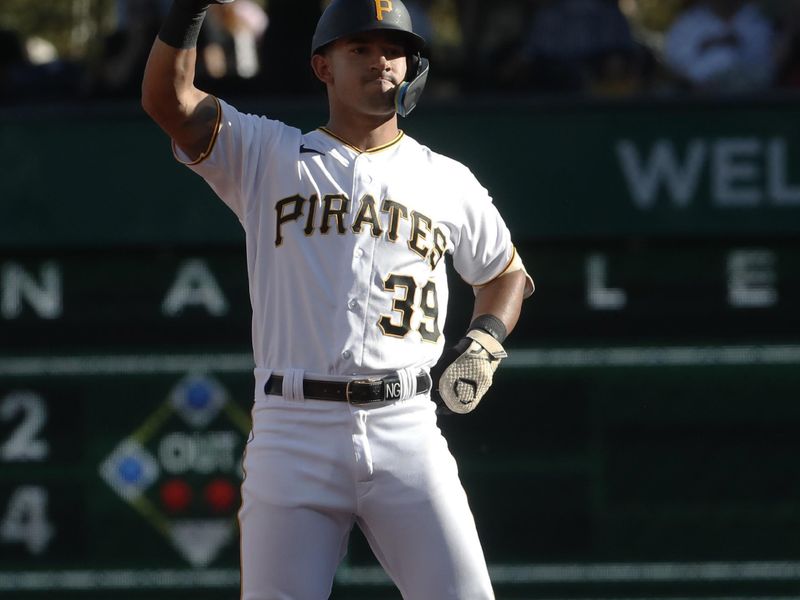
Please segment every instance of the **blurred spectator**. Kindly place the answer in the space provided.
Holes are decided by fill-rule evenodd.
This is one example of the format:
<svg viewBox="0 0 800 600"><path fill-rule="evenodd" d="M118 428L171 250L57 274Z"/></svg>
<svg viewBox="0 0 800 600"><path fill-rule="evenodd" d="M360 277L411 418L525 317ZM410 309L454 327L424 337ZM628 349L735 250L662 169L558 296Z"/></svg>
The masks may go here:
<svg viewBox="0 0 800 600"><path fill-rule="evenodd" d="M8 100L18 91L19 80L23 77L23 73L29 66L22 41L15 31L0 29L0 98Z"/></svg>
<svg viewBox="0 0 800 600"><path fill-rule="evenodd" d="M212 5L209 10L203 33L202 57L206 72L209 76L217 79L234 77L250 79L256 76L261 69L260 58L260 44L269 24L268 16L262 7L252 0L238 0L232 4Z"/></svg>
<svg viewBox="0 0 800 600"><path fill-rule="evenodd" d="M667 33L664 52L665 61L677 76L683 79L690 88L703 91L740 92L759 90L769 86L773 79L775 69L773 51L775 40L771 23L755 3L750 0L699 0L686 8L679 14Z"/></svg>
<svg viewBox="0 0 800 600"><path fill-rule="evenodd" d="M91 63L87 83L87 90L90 95L107 96L134 96L139 94L143 71L154 39L159 29L165 10L169 5L160 0L117 0L117 28L102 40L98 54Z"/></svg>
<svg viewBox="0 0 800 600"><path fill-rule="evenodd" d="M67 97L77 94L79 86L80 72L78 65L60 59L56 50L52 43L40 37L31 37L25 40L16 31L0 29L0 102L5 103L34 100L49 100Z"/></svg>
<svg viewBox="0 0 800 600"><path fill-rule="evenodd" d="M434 36L434 31L433 26L429 12L433 3L432 0L404 0L405 5L411 18L414 32L423 37L430 45Z"/></svg>
<svg viewBox="0 0 800 600"><path fill-rule="evenodd" d="M778 87L800 89L800 0L773 0L765 4L768 13L776 24L776 35L777 39L775 56L776 68L775 82Z"/></svg>
<svg viewBox="0 0 800 600"><path fill-rule="evenodd" d="M497 88L506 79L498 66L507 64L518 51L520 40L524 33L524 27L529 18L532 3L518 0L496 0L490 4L479 0L458 0L457 5L458 17L460 22L462 50L461 61L461 77L464 89L479 90Z"/></svg>
<svg viewBox="0 0 800 600"><path fill-rule="evenodd" d="M316 24L322 12L324 3L319 0L269 0L268 6L269 18L269 32L264 38L261 48L261 63L263 67L262 88L270 92L292 94L318 92L321 88L321 84L314 76L310 66L310 46Z"/></svg>
<svg viewBox="0 0 800 600"><path fill-rule="evenodd" d="M428 81L432 93L444 92L448 96L458 91L458 80L466 42L459 13L459 6L463 6L468 0L430 0L426 13L431 29L429 41L430 55L434 58L436 65L436 77Z"/></svg>
<svg viewBox="0 0 800 600"><path fill-rule="evenodd" d="M676 16L686 5L687 0L619 0L620 8L630 22L635 35L640 34L646 36L656 35L660 38L673 22Z"/></svg>
<svg viewBox="0 0 800 600"><path fill-rule="evenodd" d="M116 0L115 4L116 16L116 29L121 30L129 30L137 19L137 11L141 9L143 3L138 0ZM167 14L174 0L153 0L150 4L144 7L147 10L154 10L162 18Z"/></svg>
<svg viewBox="0 0 800 600"><path fill-rule="evenodd" d="M641 62L638 48L634 42L628 21L620 10L616 0L535 0L535 9L518 55L506 70L508 80L521 88L542 91L592 91L609 94L627 94L637 89L640 83Z"/></svg>
<svg viewBox="0 0 800 600"><path fill-rule="evenodd" d="M426 88L426 96L450 96L458 92L459 64L462 57L460 51L462 39L458 30L458 18L454 0L403 0L412 21L414 31L426 40L426 46L422 53L435 63L436 76L429 79Z"/></svg>
<svg viewBox="0 0 800 600"><path fill-rule="evenodd" d="M58 52L54 44L44 38L36 36L31 36L25 42L25 51L30 62L35 65L46 65L56 63L59 59Z"/></svg>

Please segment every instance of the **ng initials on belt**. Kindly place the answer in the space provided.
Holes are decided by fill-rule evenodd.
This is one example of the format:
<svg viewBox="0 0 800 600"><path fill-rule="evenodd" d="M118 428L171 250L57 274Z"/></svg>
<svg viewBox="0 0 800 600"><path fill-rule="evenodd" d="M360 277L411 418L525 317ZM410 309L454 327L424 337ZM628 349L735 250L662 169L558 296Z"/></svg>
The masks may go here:
<svg viewBox="0 0 800 600"><path fill-rule="evenodd" d="M358 405L397 400L401 399L402 387L400 380L397 376L389 376L377 379L360 379L343 382L309 379L303 379L303 397L309 399L347 402L351 404ZM264 392L268 395L283 395L283 375L272 375L264 385ZM423 371L416 376L416 393L420 394L429 391L431 387L431 380L427 373Z"/></svg>

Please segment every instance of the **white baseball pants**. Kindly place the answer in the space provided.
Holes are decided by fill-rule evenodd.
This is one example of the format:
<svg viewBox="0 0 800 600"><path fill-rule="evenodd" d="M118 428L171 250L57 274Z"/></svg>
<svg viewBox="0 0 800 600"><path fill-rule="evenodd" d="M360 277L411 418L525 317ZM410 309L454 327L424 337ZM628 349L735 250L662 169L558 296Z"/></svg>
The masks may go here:
<svg viewBox="0 0 800 600"><path fill-rule="evenodd" d="M457 466L436 423L435 405L426 394L403 401L359 407L340 402L309 400L289 400L272 395L257 400L253 409L253 435L246 448L240 513L242 584L242 600L323 600L329 597L336 568L346 553L349 531L358 523L380 563L407 600L489 600L494 598L486 564L467 499L457 474Z"/></svg>

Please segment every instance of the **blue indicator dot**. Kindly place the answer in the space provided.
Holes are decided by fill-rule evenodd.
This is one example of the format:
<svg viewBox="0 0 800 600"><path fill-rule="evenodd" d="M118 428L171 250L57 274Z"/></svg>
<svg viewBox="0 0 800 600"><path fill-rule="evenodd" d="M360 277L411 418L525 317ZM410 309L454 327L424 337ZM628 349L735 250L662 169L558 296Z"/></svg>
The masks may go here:
<svg viewBox="0 0 800 600"><path fill-rule="evenodd" d="M126 457L118 464L118 473L121 479L128 483L135 483L142 477L143 469L140 461L133 457Z"/></svg>
<svg viewBox="0 0 800 600"><path fill-rule="evenodd" d="M211 391L209 386L204 382L198 382L190 385L186 393L186 401L189 406L194 409L203 409L211 402Z"/></svg>

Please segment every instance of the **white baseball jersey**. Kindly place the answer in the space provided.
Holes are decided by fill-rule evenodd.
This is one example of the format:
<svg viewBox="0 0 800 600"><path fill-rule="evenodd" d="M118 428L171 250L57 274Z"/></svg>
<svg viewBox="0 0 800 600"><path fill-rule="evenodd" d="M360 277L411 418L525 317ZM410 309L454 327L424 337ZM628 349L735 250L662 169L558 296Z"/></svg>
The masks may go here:
<svg viewBox="0 0 800 600"><path fill-rule="evenodd" d="M237 216L245 229L253 324L253 348L256 368L274 370L303 369L307 376L381 375L403 369L433 366L441 353L448 295L444 253L452 253L454 267L465 281L474 286L485 284L505 272L515 253L508 230L486 191L466 167L429 149L403 133L379 148L362 152L323 128L306 133L278 121L246 114L221 101L220 122L207 154L189 167L202 176ZM178 160L187 159L178 150Z"/></svg>
<svg viewBox="0 0 800 600"><path fill-rule="evenodd" d="M424 147L403 133L379 148L361 151L322 128L306 134L281 122L244 114L221 101L216 132L206 153L191 165L237 215L245 230L252 309L256 388L252 431L245 456L240 519L243 599L284 598L327 598L353 526L359 525L375 554L405 599L426 600L430 598L492 600L494 596L482 549L455 462L438 427L429 393L416 393L416 375L436 362L441 352L448 294L444 255L451 252L455 268L468 284L483 285L514 266L515 251L508 231L487 193L467 168ZM303 379L348 379L392 374L401 382L399 399L362 406L346 402L304 401ZM283 374L282 393L267 392L264 385L275 370Z"/></svg>

